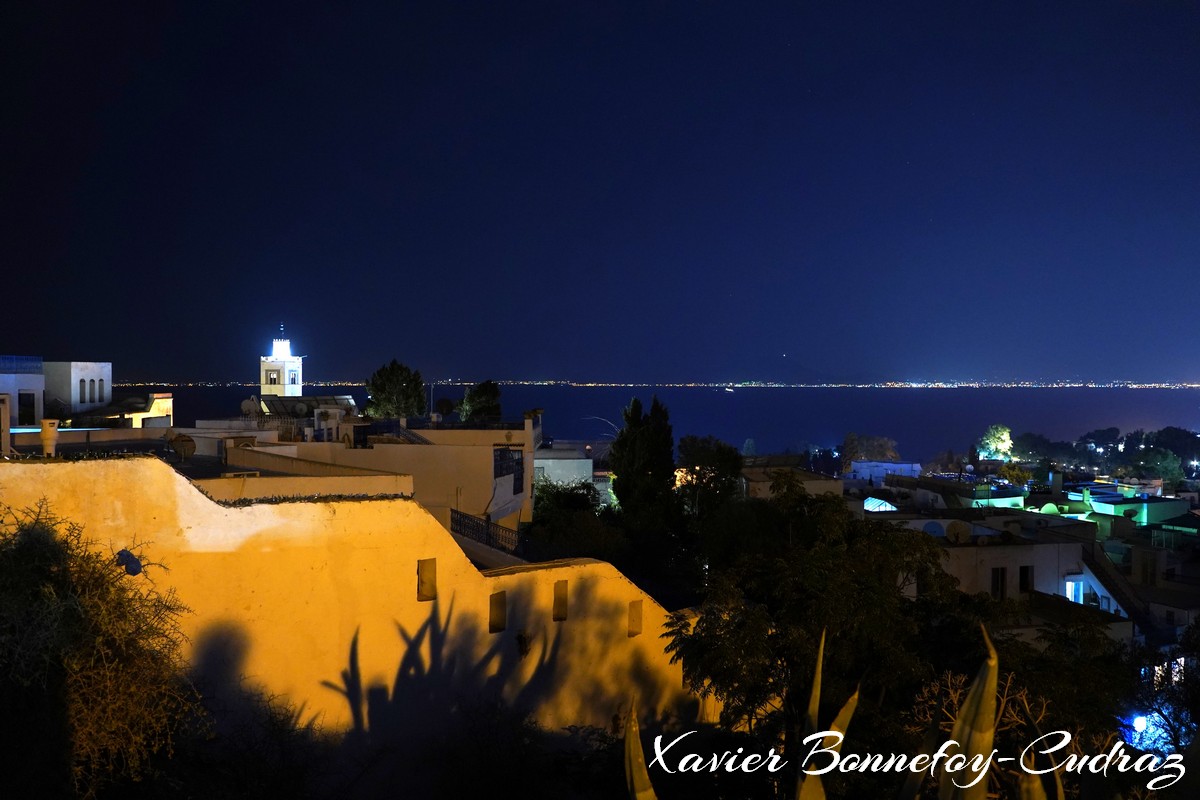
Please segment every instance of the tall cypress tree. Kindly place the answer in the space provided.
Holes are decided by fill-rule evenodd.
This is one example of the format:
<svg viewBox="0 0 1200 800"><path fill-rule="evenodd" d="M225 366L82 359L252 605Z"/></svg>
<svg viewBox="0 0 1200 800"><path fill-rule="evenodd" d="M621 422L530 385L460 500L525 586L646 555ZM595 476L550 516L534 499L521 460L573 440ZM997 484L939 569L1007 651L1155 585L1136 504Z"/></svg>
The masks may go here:
<svg viewBox="0 0 1200 800"><path fill-rule="evenodd" d="M654 396L648 415L644 413L641 401L635 397L623 412L625 427L619 432L610 450L610 462L615 476L613 490L623 511L636 519L667 518L674 502L675 469L673 432L667 408Z"/></svg>

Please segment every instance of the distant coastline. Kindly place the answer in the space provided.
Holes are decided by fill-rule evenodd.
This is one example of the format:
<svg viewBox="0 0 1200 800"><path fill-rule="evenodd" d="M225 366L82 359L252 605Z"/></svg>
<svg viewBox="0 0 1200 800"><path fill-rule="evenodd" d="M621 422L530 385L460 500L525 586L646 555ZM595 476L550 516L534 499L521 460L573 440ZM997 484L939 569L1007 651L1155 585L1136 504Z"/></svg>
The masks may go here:
<svg viewBox="0 0 1200 800"><path fill-rule="evenodd" d="M1035 432L1057 441L1072 441L1088 431L1114 426L1123 431L1160 429L1169 425L1200 431L1200 386L1185 384L1078 384L1028 385L924 384L768 386L721 383L682 384L504 381L501 402L506 414L518 418L526 409L542 409L546 437L597 442L611 438L622 423L622 411L635 396L647 403L652 395L667 405L676 440L685 435L712 435L737 447L767 453L836 447L848 432L896 439L901 457L923 462L950 449L964 453L993 422L1011 427L1015 433ZM174 393L177 424L187 427L197 419L216 419L238 414L241 402L260 391L258 383L205 383L119 384L116 393L135 394L159 391ZM305 384L308 395L351 395L361 408L368 402L364 383L324 381ZM461 399L465 382L443 381L429 384L431 402L444 398L454 402Z"/></svg>
<svg viewBox="0 0 1200 800"><path fill-rule="evenodd" d="M840 389L891 389L895 388L938 389L1029 389L1033 388L1064 389L1092 388L1105 389L1123 388L1134 389L1200 389L1200 383L1174 382L1103 381L1031 381L1009 382L977 381L892 381L877 383L836 382L822 383L790 383L763 381L723 382L592 382L568 380L533 380L512 379L495 381L500 385L527 386L553 386L583 388L723 388ZM113 383L117 387L163 386L194 387L256 387L259 383L236 381L136 381ZM305 386L364 386L366 381L332 380L305 380ZM463 386L473 384L472 380L447 379L425 381L429 386Z"/></svg>

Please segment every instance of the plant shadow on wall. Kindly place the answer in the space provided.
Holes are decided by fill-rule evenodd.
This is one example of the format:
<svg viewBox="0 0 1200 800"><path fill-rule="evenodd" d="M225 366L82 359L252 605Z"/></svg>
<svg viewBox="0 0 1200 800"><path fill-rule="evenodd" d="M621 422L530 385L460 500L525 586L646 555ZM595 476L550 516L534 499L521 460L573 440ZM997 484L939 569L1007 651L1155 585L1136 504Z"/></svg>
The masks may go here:
<svg viewBox="0 0 1200 800"><path fill-rule="evenodd" d="M432 600L428 616L414 631L395 626L404 648L391 685L364 684L359 655L365 643L357 632L350 643L347 664L338 681L326 681L324 686L343 695L351 711L352 729L344 738L340 795L359 798L392 797L460 797L482 793L492 797L615 797L621 795L623 774L619 739L622 705L614 702L613 684L586 679L567 685L570 663L582 664L579 653L567 654L563 626L571 621L534 624L528 594L509 590L503 631L489 632L471 614L457 613L452 599L443 613L440 601ZM552 732L536 724L530 715L544 703L565 693L580 707L600 709L614 720L610 728L575 726ZM623 675L611 677L657 698L662 689L635 676L649 672L634 662ZM600 608L581 590L571 604L617 620L617 608ZM604 641L590 641L591 646L603 648Z"/></svg>
<svg viewBox="0 0 1200 800"><path fill-rule="evenodd" d="M244 677L244 665L252 643L244 629L234 621L217 621L205 627L195 641L190 679L201 695L206 725L203 734L182 740L172 757L164 763L164 778L146 792L139 793L136 787L126 787L122 797L159 796L166 788L172 795L188 797L257 798L275 796L314 798L331 795L339 752L337 737L323 733L313 719L305 720L304 708L248 687Z"/></svg>

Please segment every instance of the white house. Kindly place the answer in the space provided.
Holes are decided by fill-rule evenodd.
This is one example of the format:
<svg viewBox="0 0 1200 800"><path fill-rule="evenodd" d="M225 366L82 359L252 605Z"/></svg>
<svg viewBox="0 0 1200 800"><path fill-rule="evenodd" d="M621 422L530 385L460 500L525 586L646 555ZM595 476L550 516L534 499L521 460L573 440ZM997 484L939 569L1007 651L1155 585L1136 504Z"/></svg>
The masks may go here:
<svg viewBox="0 0 1200 800"><path fill-rule="evenodd" d="M11 426L33 426L38 424L43 417L43 399L45 391L45 378L43 372L43 362L40 357L2 355L0 359L0 394L9 394L11 398L8 404L9 422Z"/></svg>
<svg viewBox="0 0 1200 800"><path fill-rule="evenodd" d="M112 362L90 362L78 361L56 362L48 361L43 364L46 401L60 405L72 415L106 406L111 402L112 372Z"/></svg>

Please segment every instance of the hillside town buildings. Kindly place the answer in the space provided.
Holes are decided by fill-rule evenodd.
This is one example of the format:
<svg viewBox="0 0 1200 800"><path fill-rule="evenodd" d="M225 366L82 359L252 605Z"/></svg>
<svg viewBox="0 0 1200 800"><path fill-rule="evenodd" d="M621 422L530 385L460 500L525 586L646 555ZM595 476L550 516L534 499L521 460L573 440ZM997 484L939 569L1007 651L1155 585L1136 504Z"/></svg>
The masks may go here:
<svg viewBox="0 0 1200 800"><path fill-rule="evenodd" d="M392 702L398 663L444 664L448 648L512 702L548 725L607 724L635 690L647 711L710 719L715 709L684 691L680 664L672 664L659 637L668 611L609 564L584 558L532 564L522 560L521 530L532 518L537 481L605 481L591 444L547 441L539 408L506 422L468 423L435 417L372 420L362 416L350 397L305 395L301 367L288 339L277 339L259 362L259 394L228 419L200 420L188 430L174 425L170 396L152 396L146 409L124 411L112 398L112 365L104 362L45 362L35 357L0 357L0 444L3 454L57 454L56 448L144 445L160 456L88 461L26 457L0 462L0 503L28 509L45 499L59 515L82 523L99 547L115 550L153 541L155 558L172 566L165 579L195 610L186 633L199 645L221 626L234 626L250 642L242 668L269 693L287 696L336 728L360 717L371 690L377 702ZM795 456L746 457L739 480L745 498L769 498L779 471L789 472L808 493L842 495L858 515L899 523L937 539L961 591L1022 604L1023 613L1009 631L1034 643L1040 626L1082 613L1102 622L1113 638L1166 647L1200 616L1200 519L1190 498L1165 495L1161 485L1098 480L1068 481L1054 474L1046 487L1019 486L969 474L930 474L908 462L856 462L845 476L810 473ZM51 407L78 419L104 417L122 427L76 429L42 425ZM366 694L330 691L352 662ZM419 630L442 632L415 648L409 635Z"/></svg>

